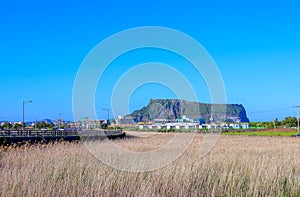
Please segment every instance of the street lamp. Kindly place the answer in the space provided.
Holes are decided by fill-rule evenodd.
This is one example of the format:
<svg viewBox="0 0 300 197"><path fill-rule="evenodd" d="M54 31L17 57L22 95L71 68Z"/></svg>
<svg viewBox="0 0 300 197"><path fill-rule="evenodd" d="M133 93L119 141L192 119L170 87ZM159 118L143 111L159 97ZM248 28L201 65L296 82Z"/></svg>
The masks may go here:
<svg viewBox="0 0 300 197"><path fill-rule="evenodd" d="M22 113L23 111L22 118L22 132L24 129L25 121L24 120L25 108L25 104L28 103L32 103L32 100L28 100L30 101L23 101L23 108Z"/></svg>
<svg viewBox="0 0 300 197"><path fill-rule="evenodd" d="M104 108L101 110L107 111L108 115L106 116L108 117L107 122L107 126L109 123L109 108Z"/></svg>
<svg viewBox="0 0 300 197"><path fill-rule="evenodd" d="M64 113L60 113L59 116L59 130L61 126L61 120L62 120L61 116L65 114Z"/></svg>

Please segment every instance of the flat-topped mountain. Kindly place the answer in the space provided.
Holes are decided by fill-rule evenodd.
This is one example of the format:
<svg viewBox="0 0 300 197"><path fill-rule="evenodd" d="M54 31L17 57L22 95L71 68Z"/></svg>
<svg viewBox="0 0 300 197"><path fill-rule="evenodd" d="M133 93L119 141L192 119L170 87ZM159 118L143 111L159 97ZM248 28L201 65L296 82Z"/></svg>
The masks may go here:
<svg viewBox="0 0 300 197"><path fill-rule="evenodd" d="M150 99L149 104L141 109L135 111L131 114L129 116L133 117L135 122L152 121L155 119L162 119L173 120L180 119L184 116L188 116L188 118L205 120L207 123L212 121L235 122L249 122L246 111L243 105L235 104L207 104L199 102L191 102L183 100L177 99Z"/></svg>

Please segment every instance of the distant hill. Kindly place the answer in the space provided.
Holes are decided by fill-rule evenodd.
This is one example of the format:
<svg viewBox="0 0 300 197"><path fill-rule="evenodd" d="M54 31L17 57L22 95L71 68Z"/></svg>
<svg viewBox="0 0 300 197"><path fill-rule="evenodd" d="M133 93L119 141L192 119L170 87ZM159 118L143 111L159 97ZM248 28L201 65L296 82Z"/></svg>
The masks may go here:
<svg viewBox="0 0 300 197"><path fill-rule="evenodd" d="M174 120L182 118L183 115L186 115L191 118L196 119L201 119L208 123L212 120L222 120L228 122L249 122L246 111L243 105L235 104L223 104L225 105L217 104L208 104L197 102L191 102L183 100L177 99L150 99L149 104L141 109L135 111L128 116L132 116L135 122L151 121L155 119L163 119ZM212 108L214 112L212 115Z"/></svg>

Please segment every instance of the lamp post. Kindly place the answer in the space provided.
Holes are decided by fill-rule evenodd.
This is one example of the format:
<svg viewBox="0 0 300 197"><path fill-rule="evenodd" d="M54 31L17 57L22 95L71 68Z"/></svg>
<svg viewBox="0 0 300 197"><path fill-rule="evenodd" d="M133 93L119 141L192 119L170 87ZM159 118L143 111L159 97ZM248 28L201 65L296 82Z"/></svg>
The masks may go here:
<svg viewBox="0 0 300 197"><path fill-rule="evenodd" d="M61 126L61 120L62 120L61 116L65 113L60 113L59 116L59 130Z"/></svg>
<svg viewBox="0 0 300 197"><path fill-rule="evenodd" d="M23 111L22 116L22 132L24 129L25 123L24 119L25 113L25 104L28 103L32 103L32 100L28 100L30 101L23 101L23 108L22 113Z"/></svg>
<svg viewBox="0 0 300 197"><path fill-rule="evenodd" d="M101 110L107 111L107 118L108 116L107 123L108 126L109 122L109 108L104 108Z"/></svg>

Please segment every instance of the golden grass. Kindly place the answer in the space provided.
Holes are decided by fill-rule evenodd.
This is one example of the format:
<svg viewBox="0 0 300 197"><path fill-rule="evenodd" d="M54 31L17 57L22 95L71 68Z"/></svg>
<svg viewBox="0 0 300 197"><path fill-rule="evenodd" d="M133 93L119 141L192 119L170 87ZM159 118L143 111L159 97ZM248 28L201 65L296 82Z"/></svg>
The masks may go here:
<svg viewBox="0 0 300 197"><path fill-rule="evenodd" d="M204 158L199 158L199 148L204 136L197 135L190 147L179 159L166 167L155 171L135 173L120 171L100 163L96 158L89 153L83 144L69 143L61 143L20 147L0 148L0 196L285 196L298 196L300 192L300 160L299 156L300 146L300 138L229 136L221 136L216 145L209 155ZM156 149L171 140L172 134L156 134L148 137L119 140L114 142L118 145L132 151L147 151Z"/></svg>

